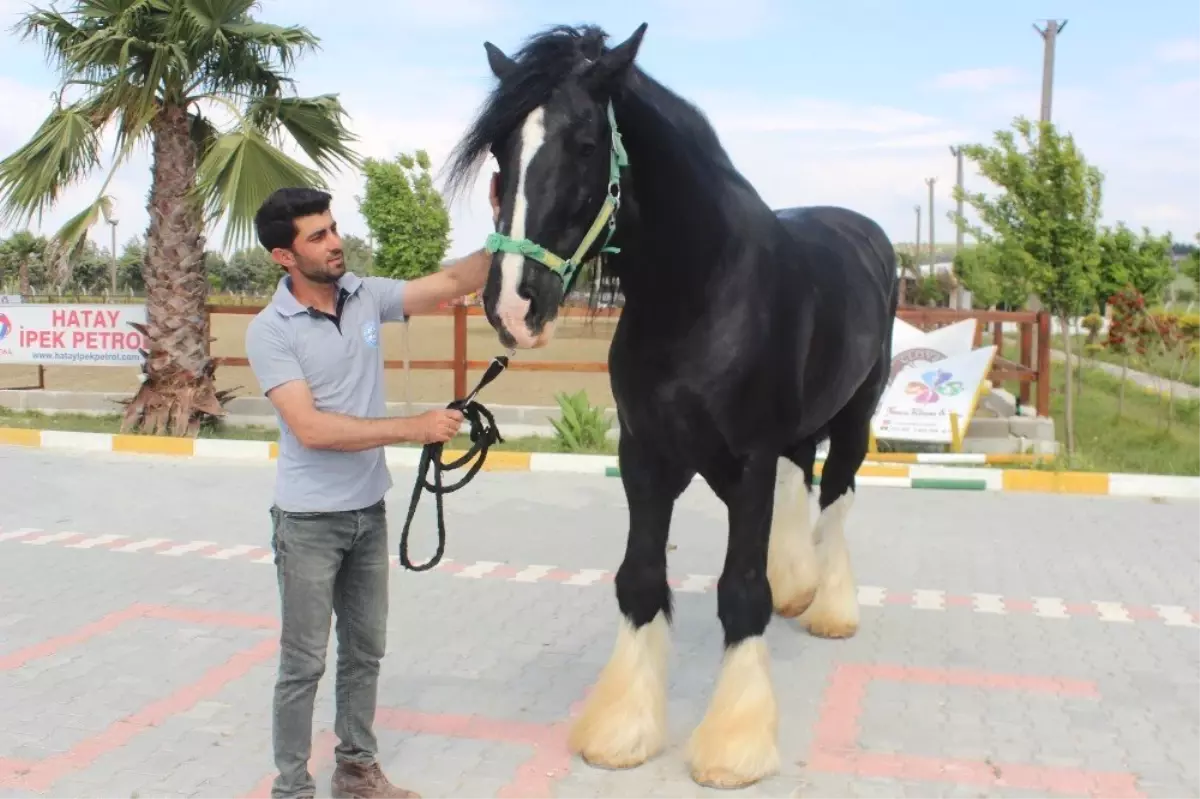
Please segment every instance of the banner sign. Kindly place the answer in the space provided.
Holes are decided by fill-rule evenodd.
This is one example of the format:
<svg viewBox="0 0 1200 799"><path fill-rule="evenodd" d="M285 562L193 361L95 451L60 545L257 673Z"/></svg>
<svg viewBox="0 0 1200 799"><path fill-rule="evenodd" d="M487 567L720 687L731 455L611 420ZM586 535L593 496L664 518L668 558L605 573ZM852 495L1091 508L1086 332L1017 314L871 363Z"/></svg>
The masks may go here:
<svg viewBox="0 0 1200 799"><path fill-rule="evenodd" d="M21 294L11 295L0 294L0 305L19 304L23 302L23 298Z"/></svg>
<svg viewBox="0 0 1200 799"><path fill-rule="evenodd" d="M0 365L34 365L141 366L143 359L139 349L147 348L146 339L130 323L146 324L145 305L117 305L113 304L73 305L20 304L0 306Z"/></svg>
<svg viewBox="0 0 1200 799"><path fill-rule="evenodd" d="M876 438L934 443L952 443L951 420L951 414L957 414L960 433L964 436L981 396L985 379L991 370L997 347L992 345L927 364L902 368L884 393L872 422L872 428Z"/></svg>
<svg viewBox="0 0 1200 799"><path fill-rule="evenodd" d="M894 320L891 368L888 383L889 387L904 367L922 364L926 365L970 352L973 346L977 323L975 319L965 319L947 326L927 332L905 322L898 317Z"/></svg>

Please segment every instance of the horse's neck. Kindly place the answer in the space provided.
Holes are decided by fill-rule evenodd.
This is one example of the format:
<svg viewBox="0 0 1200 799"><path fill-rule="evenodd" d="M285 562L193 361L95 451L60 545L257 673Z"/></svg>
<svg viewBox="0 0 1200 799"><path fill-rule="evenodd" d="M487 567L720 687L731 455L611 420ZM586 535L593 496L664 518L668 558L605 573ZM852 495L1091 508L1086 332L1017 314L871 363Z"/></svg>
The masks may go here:
<svg viewBox="0 0 1200 799"><path fill-rule="evenodd" d="M773 213L734 169L711 131L704 130L702 121L691 119L694 111L668 89L639 73L635 90L626 91L613 103L629 162L629 179L621 191L629 205L618 226L628 228L630 257L623 259L621 278L627 301L666 308L681 307L702 312L701 305L720 300L720 284L732 281L757 281L763 276L750 273L763 268L768 259L754 257L755 248L772 248L776 226Z"/></svg>
<svg viewBox="0 0 1200 799"><path fill-rule="evenodd" d="M648 123L649 114L633 113L623 136L630 163L629 180L621 192L627 204L617 225L628 230L628 257L623 259L620 277L627 304L640 305L668 314L677 307L682 314L693 316L720 299L717 285L730 280L757 280L762 259L748 257L754 248L770 246L769 236L754 233L765 229L774 214L720 163L689 155L683 148L689 145L672 142L664 128Z"/></svg>

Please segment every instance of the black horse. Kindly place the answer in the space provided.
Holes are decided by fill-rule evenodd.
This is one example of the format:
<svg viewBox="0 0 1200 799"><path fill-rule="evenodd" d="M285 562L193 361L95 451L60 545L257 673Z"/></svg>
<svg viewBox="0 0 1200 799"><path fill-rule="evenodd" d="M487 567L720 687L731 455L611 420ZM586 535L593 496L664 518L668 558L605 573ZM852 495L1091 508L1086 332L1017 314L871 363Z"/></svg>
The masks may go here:
<svg viewBox="0 0 1200 799"><path fill-rule="evenodd" d="M718 586L718 614L724 630L724 663L706 715L691 737L688 753L695 782L728 787L747 785L778 771L777 712L763 634L773 611L796 618L815 636L842 637L854 634L859 623L857 593L843 534L858 469L868 449L869 423L888 375L897 292L896 257L880 226L855 212L828 206L772 211L733 165L702 113L634 66L645 24L626 41L609 49L600 29L555 27L530 39L514 59L487 42L488 64L499 81L449 162L450 189L467 184L490 151L497 158L502 201L498 232L488 239L495 256L484 294L485 314L506 346L537 347L552 337L554 319L580 262L607 248L606 267L618 276L626 301L612 340L609 367L620 427L619 463L629 510L628 544L614 584L621 617L614 650L570 735L570 746L589 763L609 767L634 767L662 750L666 731L666 659L672 604L665 558L674 503L698 473L728 508L729 544ZM808 520L816 445L827 438L830 450L820 478L819 517L813 531Z"/></svg>

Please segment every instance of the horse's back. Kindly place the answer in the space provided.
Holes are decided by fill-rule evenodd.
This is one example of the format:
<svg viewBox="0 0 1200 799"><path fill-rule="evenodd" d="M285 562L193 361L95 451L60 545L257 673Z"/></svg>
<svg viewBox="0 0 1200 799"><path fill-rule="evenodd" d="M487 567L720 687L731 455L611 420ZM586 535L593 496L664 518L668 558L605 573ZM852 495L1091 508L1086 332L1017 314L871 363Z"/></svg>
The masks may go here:
<svg viewBox="0 0 1200 799"><path fill-rule="evenodd" d="M820 272L830 269L859 272L845 276L847 280L867 279L887 298L896 279L894 250L890 240L879 224L862 213L838 206L807 206L778 209L774 213L806 261Z"/></svg>

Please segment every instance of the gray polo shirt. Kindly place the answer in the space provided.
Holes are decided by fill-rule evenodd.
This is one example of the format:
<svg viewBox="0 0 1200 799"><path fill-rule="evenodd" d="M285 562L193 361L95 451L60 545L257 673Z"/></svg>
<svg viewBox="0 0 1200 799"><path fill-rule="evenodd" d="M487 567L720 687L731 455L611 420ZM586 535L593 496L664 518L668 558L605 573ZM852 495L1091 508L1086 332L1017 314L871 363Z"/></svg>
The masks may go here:
<svg viewBox="0 0 1200 799"><path fill-rule="evenodd" d="M302 306L289 290L290 277L282 277L270 304L253 318L247 330L245 343L250 365L264 394L275 387L292 380L307 380L317 409L356 417L375 418L386 416L384 375L380 328L384 321L404 321L403 304L405 281L380 277L359 277L349 271L338 281L340 316L337 321L316 310ZM308 449L301 444L277 412L280 434L274 502L281 510L299 512L324 512L354 510L370 506L382 499L392 484L382 447L356 452Z"/></svg>

